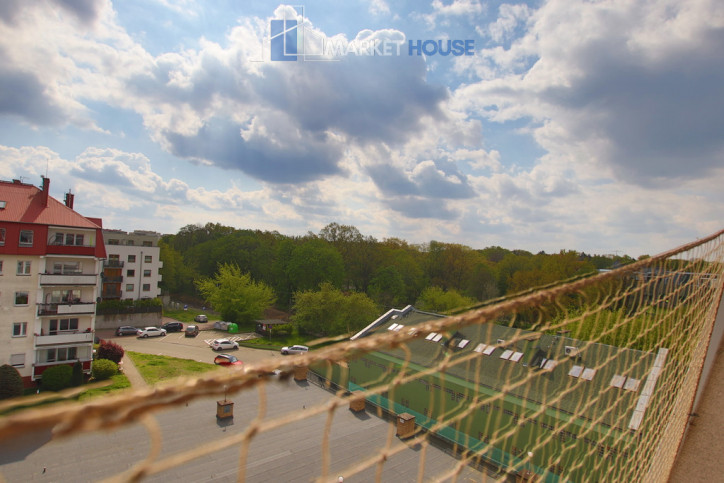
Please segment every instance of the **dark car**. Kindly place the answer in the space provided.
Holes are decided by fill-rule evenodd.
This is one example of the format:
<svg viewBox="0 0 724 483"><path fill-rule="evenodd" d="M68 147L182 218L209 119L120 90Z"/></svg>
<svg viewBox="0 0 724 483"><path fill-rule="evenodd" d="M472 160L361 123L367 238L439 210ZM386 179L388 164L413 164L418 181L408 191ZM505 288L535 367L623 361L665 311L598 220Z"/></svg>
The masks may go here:
<svg viewBox="0 0 724 483"><path fill-rule="evenodd" d="M185 330L185 337L196 337L199 333L199 327L195 325L188 325Z"/></svg>
<svg viewBox="0 0 724 483"><path fill-rule="evenodd" d="M137 333L139 329L135 327L129 326L121 326L116 329L115 333L117 336L132 335L137 335Z"/></svg>
<svg viewBox="0 0 724 483"><path fill-rule="evenodd" d="M200 323L204 323L208 322L208 318L207 316L203 314L200 314L195 316L194 321Z"/></svg>
<svg viewBox="0 0 724 483"><path fill-rule="evenodd" d="M184 330L184 325L180 322L167 322L160 327L164 329L168 332L179 332Z"/></svg>

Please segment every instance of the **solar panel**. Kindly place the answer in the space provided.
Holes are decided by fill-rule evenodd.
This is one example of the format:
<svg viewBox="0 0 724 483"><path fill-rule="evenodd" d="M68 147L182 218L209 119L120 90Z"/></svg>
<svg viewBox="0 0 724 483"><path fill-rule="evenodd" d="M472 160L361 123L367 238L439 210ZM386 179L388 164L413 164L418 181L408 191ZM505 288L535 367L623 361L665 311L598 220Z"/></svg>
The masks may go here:
<svg viewBox="0 0 724 483"><path fill-rule="evenodd" d="M511 356L513 353L513 351L511 350L505 350L500 356L501 359L508 360Z"/></svg>
<svg viewBox="0 0 724 483"><path fill-rule="evenodd" d="M629 391L637 391L640 384L640 380L632 378L628 378L625 383L623 389Z"/></svg>
<svg viewBox="0 0 724 483"><path fill-rule="evenodd" d="M462 348L461 349L468 345L470 341L466 339L462 339L458 345L458 348Z"/></svg>
<svg viewBox="0 0 724 483"><path fill-rule="evenodd" d="M491 345L492 346L487 346L483 352L483 354L487 355L491 355L494 351L496 347Z"/></svg>
<svg viewBox="0 0 724 483"><path fill-rule="evenodd" d="M438 334L432 339L434 342L438 342L442 338L442 334Z"/></svg>
<svg viewBox="0 0 724 483"><path fill-rule="evenodd" d="M621 388L623 385L625 381L625 377L617 374L613 376L611 380L610 385L614 387Z"/></svg>
<svg viewBox="0 0 724 483"><path fill-rule="evenodd" d="M432 332L426 336L425 339L426 340L432 340L437 334L434 332Z"/></svg>
<svg viewBox="0 0 724 483"><path fill-rule="evenodd" d="M480 353L487 347L486 344L482 343L480 343L475 347L474 351Z"/></svg>
<svg viewBox="0 0 724 483"><path fill-rule="evenodd" d="M580 376L583 371L584 368L582 366L574 365L570 370L568 374L570 376L577 378Z"/></svg>
<svg viewBox="0 0 724 483"><path fill-rule="evenodd" d="M582 379L587 380L589 381L593 379L593 378L596 373L596 369L590 368L586 368L583 372L581 376Z"/></svg>
<svg viewBox="0 0 724 483"><path fill-rule="evenodd" d="M516 352L510 357L510 361L514 362L518 362L522 358L523 354L522 352Z"/></svg>

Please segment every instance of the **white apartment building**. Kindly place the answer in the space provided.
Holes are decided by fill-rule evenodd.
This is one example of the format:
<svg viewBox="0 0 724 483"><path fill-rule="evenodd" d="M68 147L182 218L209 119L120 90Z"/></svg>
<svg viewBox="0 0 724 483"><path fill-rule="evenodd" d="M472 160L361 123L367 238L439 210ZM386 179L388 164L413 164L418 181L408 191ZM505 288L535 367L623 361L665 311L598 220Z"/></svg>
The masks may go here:
<svg viewBox="0 0 724 483"><path fill-rule="evenodd" d="M103 300L118 299L130 299L134 300L157 297L161 295L159 284L163 278L160 272L163 265L160 259L160 249L158 245L161 235L155 232L138 230L131 232L103 229L107 259L104 263L102 296Z"/></svg>

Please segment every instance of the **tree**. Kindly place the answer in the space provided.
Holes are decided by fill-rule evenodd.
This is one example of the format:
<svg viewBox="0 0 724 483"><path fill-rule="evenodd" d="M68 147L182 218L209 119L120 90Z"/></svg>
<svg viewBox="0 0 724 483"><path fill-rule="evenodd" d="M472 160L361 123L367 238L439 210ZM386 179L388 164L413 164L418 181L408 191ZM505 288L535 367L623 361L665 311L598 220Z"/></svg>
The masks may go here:
<svg viewBox="0 0 724 483"><path fill-rule="evenodd" d="M69 384L73 387L76 387L82 385L84 381L84 377L82 364L80 361L76 361L73 366L72 369L71 383Z"/></svg>
<svg viewBox="0 0 724 483"><path fill-rule="evenodd" d="M118 365L114 362L110 360L106 359L100 359L93 362L91 370L93 379L98 380L103 380L108 379L118 373Z"/></svg>
<svg viewBox="0 0 724 483"><path fill-rule="evenodd" d="M106 359L111 360L117 364L119 364L124 355L124 349L119 345L109 340L101 340L97 352L97 359Z"/></svg>
<svg viewBox="0 0 724 483"><path fill-rule="evenodd" d="M448 312L454 309L466 307L474 304L475 300L462 295L453 289L446 291L439 287L434 286L424 289L415 305L421 310L442 313Z"/></svg>
<svg viewBox="0 0 724 483"><path fill-rule="evenodd" d="M288 262L286 269L289 280L295 291L304 290L314 290L322 283L327 282L337 287L341 286L344 278L344 266L342 258L337 249L322 239L310 238L294 249Z"/></svg>
<svg viewBox="0 0 724 483"><path fill-rule="evenodd" d="M369 284L368 291L373 300L385 307L394 307L400 304L404 297L405 293L405 285L401 275L395 266L388 266L377 271Z"/></svg>
<svg viewBox="0 0 724 483"><path fill-rule="evenodd" d="M247 323L262 316L265 309L273 304L275 300L274 291L267 285L262 282L255 282L248 273L242 273L239 267L234 264L224 264L219 266L218 271L214 278L205 278L196 282L198 288L205 299L214 309L218 311L225 320L241 323Z"/></svg>
<svg viewBox="0 0 724 483"><path fill-rule="evenodd" d="M298 324L299 328L305 332L321 336L348 334L361 330L376 318L379 312L375 304L366 294L359 292L353 292L347 295L340 290L327 283L322 283L319 291L303 291L295 293L295 314L292 318L293 322Z"/></svg>
<svg viewBox="0 0 724 483"><path fill-rule="evenodd" d="M8 364L0 365L0 400L22 396L24 387L22 378L17 369Z"/></svg>
<svg viewBox="0 0 724 483"><path fill-rule="evenodd" d="M62 365L57 365L47 368L43 373L41 383L44 390L58 391L70 387L72 378L72 368L69 366L64 364Z"/></svg>

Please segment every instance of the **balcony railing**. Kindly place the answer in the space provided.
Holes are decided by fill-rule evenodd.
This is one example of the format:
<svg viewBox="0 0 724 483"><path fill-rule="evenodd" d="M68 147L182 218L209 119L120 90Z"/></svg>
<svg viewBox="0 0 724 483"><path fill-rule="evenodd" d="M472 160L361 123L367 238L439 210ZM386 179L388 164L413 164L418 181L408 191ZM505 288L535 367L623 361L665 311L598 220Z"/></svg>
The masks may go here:
<svg viewBox="0 0 724 483"><path fill-rule="evenodd" d="M104 268L123 268L124 264L124 261L116 260L105 260L103 263Z"/></svg>
<svg viewBox="0 0 724 483"><path fill-rule="evenodd" d="M104 276L103 278L103 282L106 283L122 283L123 281L123 277L121 276Z"/></svg>
<svg viewBox="0 0 724 483"><path fill-rule="evenodd" d="M92 343L94 334L89 330L87 331L60 331L56 334L42 335L36 335L35 342L36 347L50 345L76 343Z"/></svg>
<svg viewBox="0 0 724 483"><path fill-rule="evenodd" d="M77 302L73 303L60 303L38 304L38 316L59 315L82 314L93 314L95 311L95 303L91 302Z"/></svg>
<svg viewBox="0 0 724 483"><path fill-rule="evenodd" d="M40 275L40 285L95 285L98 279L97 274L69 273L58 274L54 273L45 273Z"/></svg>

